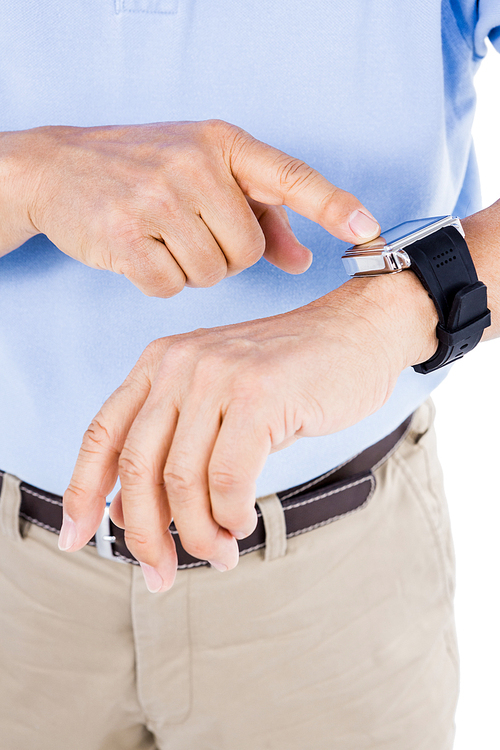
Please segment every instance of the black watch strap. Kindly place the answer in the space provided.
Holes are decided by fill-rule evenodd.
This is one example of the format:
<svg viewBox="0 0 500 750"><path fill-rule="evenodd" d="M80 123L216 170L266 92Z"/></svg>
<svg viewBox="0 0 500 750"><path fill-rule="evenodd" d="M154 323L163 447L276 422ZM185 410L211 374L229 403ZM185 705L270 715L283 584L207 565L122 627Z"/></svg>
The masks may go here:
<svg viewBox="0 0 500 750"><path fill-rule="evenodd" d="M461 358L478 344L485 328L491 324L491 316L487 306L487 287L479 281L465 240L454 226L445 227L405 248L411 260L411 269L416 274L436 306L439 318L436 334L439 342L435 354L425 362L414 366L416 372L424 374L434 371Z"/></svg>

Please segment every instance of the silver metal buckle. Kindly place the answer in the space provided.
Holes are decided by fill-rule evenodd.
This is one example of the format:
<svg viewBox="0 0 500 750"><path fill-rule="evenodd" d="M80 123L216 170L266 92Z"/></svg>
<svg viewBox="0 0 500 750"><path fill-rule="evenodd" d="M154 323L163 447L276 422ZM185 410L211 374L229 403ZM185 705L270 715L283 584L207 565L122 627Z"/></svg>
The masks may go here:
<svg viewBox="0 0 500 750"><path fill-rule="evenodd" d="M110 518L109 513L109 506L106 505L102 520L98 529L95 535L97 551L100 556L109 559L119 562L123 562L120 557L114 556L112 544L116 541L116 537L111 534Z"/></svg>

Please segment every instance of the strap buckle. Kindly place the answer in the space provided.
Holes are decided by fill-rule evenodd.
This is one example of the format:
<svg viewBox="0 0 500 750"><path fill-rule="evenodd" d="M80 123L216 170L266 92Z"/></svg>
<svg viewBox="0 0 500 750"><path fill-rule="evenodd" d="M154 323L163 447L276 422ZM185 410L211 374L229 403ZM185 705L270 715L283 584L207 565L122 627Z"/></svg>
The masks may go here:
<svg viewBox="0 0 500 750"><path fill-rule="evenodd" d="M95 535L96 546L98 554L103 558L110 559L116 562L125 562L119 557L114 555L113 544L116 540L116 537L111 532L111 525L109 513L109 506L106 505L100 525Z"/></svg>
<svg viewBox="0 0 500 750"><path fill-rule="evenodd" d="M438 322L437 329L437 339L450 348L454 347L460 344L460 348L464 350L469 347L468 339L474 336L481 336L485 328L491 326L491 312L488 310L482 315L463 327L453 330L448 330Z"/></svg>

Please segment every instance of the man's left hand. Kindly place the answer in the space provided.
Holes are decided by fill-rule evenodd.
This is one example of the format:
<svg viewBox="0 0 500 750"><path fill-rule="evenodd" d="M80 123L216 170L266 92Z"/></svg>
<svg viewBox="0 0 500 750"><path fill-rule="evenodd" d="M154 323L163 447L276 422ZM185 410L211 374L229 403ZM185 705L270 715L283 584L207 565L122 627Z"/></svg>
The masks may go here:
<svg viewBox="0 0 500 750"><path fill-rule="evenodd" d="M110 397L87 430L70 485L64 496L65 523L60 542L61 549L76 550L85 545L99 527L106 500L119 475L122 489L110 508L114 522L125 529L126 544L142 565L148 587L154 592L170 588L176 573L176 553L169 526L173 518L184 548L193 556L210 561L219 571L234 568L238 560L237 539L247 537L256 526L255 483L268 455L287 446L300 437L326 435L346 428L380 408L389 396L401 370L412 361L397 327L404 325L404 315L394 317L394 307L388 304L380 285L404 285L403 281L354 280L323 298L300 309L274 317L159 339L149 345L121 387ZM406 283L420 288L420 298L427 296L413 274L404 274ZM409 304L402 288L401 311ZM379 286L376 294L370 294L374 283ZM427 327L433 337L434 320Z"/></svg>

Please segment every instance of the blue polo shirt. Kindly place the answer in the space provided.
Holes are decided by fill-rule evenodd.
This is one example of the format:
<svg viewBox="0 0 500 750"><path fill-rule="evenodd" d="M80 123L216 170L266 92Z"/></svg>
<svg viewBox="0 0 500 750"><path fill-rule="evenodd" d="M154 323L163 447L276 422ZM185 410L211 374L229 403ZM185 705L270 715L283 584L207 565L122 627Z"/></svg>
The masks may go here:
<svg viewBox="0 0 500 750"><path fill-rule="evenodd" d="M84 0L2 0L0 7L0 130L8 131L54 124L84 126L219 118L239 125L256 137L308 162L335 184L357 195L386 229L408 219L454 213L464 217L481 207L470 131L474 110L473 75L485 50L486 35L500 48L500 3L496 0L308 0L245 0ZM69 481L84 430L106 398L120 385L150 340L166 335L276 314L306 304L347 280L339 258L346 246L315 224L291 212L291 223L299 239L314 252L313 265L303 276L290 276L264 261L210 289L188 289L169 300L147 298L123 277L89 268L63 254L45 236L37 236L0 260L0 467L48 491L62 493ZM270 456L258 484L259 495L286 488L329 470L390 432L427 397L445 373L423 376L410 370L403 372L387 405L360 423L335 435L298 440L292 447Z"/></svg>

